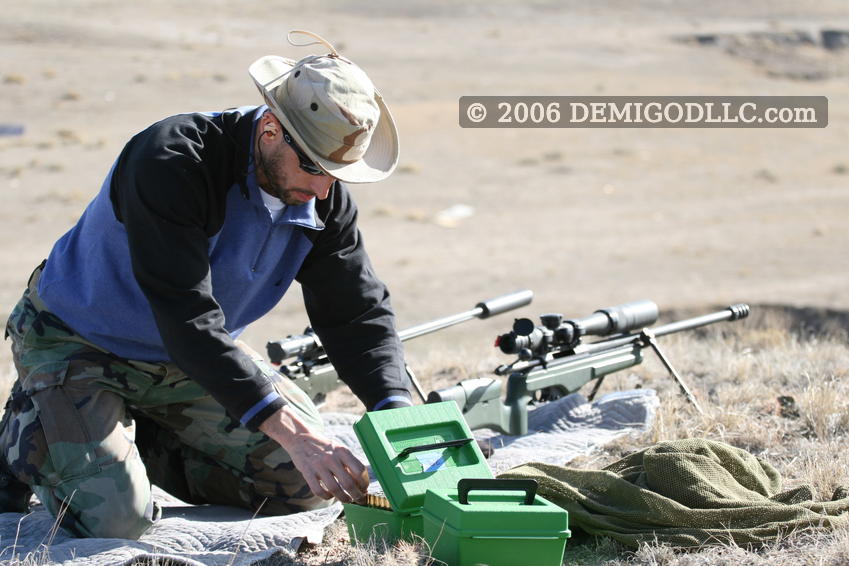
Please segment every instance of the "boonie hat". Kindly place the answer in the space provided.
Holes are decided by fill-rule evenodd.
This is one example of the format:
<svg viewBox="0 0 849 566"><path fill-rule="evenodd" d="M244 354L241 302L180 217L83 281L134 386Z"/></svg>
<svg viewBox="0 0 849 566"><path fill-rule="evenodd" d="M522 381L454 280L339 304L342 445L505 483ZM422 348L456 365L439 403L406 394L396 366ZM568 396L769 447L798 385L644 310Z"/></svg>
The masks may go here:
<svg viewBox="0 0 849 566"><path fill-rule="evenodd" d="M378 181L387 177L397 165L399 152L398 133L393 119L381 96L365 72L352 62L338 54L332 45L314 33L295 29L289 33L289 42L297 46L312 45L316 43L298 44L292 42L291 35L297 33L314 37L332 51L326 55L311 55L297 61L272 55L262 57L249 66L249 72L272 112L292 136L300 148L326 173L350 184Z"/></svg>

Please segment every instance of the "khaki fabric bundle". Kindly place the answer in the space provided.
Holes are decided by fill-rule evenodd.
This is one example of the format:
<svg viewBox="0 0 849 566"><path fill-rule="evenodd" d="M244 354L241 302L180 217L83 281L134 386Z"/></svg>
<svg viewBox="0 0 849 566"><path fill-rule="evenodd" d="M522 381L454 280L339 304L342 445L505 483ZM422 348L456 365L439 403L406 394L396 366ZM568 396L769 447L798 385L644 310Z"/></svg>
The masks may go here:
<svg viewBox="0 0 849 566"><path fill-rule="evenodd" d="M783 492L781 477L773 466L740 449L718 442L701 439L689 439L661 443L631 455L601 470L582 470L552 465L531 463L510 470L499 477L531 478L540 482L539 493L568 511L570 525L592 534L610 537L635 549L641 543L657 542L677 547L692 548L710 544L736 544L742 546L758 546L775 540L791 531L829 529L849 525L849 489L838 488L832 501L814 503L811 488L805 485Z"/></svg>

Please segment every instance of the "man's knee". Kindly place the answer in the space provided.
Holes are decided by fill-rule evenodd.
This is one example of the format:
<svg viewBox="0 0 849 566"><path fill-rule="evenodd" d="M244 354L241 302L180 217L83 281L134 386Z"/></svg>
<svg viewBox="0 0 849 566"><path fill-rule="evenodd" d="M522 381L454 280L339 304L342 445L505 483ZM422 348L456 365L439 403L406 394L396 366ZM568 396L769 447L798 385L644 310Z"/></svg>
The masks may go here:
<svg viewBox="0 0 849 566"><path fill-rule="evenodd" d="M137 539L159 518L160 510L153 502L149 482L142 466L126 466L123 461L103 467L98 474L64 481L58 486L43 485L34 487L34 491L63 526L83 537Z"/></svg>
<svg viewBox="0 0 849 566"><path fill-rule="evenodd" d="M155 520L156 514L151 500L150 483L143 464L132 440L133 429L125 429L116 397L98 390L77 402L69 402L74 396L69 396L60 388L52 388L32 395L19 394L7 409L10 413L7 425L0 435L0 445L11 472L21 481L29 485L61 525L81 536L100 537L138 538ZM86 417L99 410L102 414L96 419ZM99 420L104 426L89 426Z"/></svg>

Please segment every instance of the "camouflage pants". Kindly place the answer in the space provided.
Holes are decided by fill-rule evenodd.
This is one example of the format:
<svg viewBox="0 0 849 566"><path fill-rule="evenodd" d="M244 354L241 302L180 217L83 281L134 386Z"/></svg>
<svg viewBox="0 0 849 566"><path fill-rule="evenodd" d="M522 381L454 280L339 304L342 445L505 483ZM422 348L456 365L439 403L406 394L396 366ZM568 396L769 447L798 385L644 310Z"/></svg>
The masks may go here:
<svg viewBox="0 0 849 566"><path fill-rule="evenodd" d="M40 270L36 270L22 299L14 309L6 326L18 375L5 409L8 413L7 424L0 433L0 449L14 475L29 486L54 516L62 517L62 525L82 536L138 538L161 514L151 499L151 482L187 502L225 504L260 510L264 514L285 514L324 506L328 503L314 496L286 452L262 433L252 433L226 414L222 406L173 364L141 362L119 358L84 340L44 307L35 290ZM313 426L321 427L320 417L309 397L256 355L255 361L275 381L279 393Z"/></svg>

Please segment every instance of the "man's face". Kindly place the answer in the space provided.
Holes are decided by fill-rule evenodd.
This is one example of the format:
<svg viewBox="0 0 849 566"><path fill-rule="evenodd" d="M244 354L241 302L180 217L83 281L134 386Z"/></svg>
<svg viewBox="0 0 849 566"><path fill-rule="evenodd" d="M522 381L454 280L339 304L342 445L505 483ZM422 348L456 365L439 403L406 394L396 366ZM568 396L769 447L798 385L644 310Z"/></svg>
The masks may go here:
<svg viewBox="0 0 849 566"><path fill-rule="evenodd" d="M297 152L284 140L284 131L278 120L268 112L261 120L256 152L257 167L256 172L258 183L263 190L281 200L288 205L301 205L314 198L324 200L328 195L335 178L327 175L314 175L302 170Z"/></svg>

